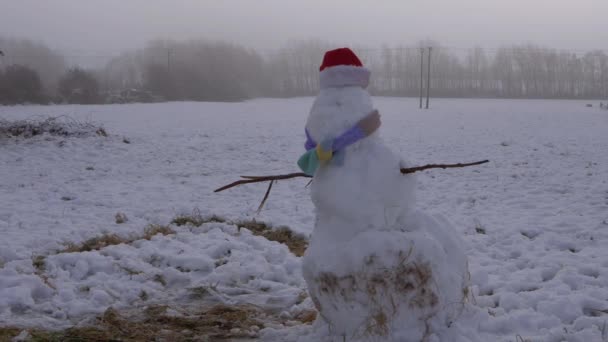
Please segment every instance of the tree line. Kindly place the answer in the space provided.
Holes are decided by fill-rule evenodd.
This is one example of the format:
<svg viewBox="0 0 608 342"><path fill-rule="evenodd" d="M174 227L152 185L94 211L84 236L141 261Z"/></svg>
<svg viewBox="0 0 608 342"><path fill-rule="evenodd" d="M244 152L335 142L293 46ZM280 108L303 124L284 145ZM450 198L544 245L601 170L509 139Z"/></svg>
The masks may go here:
<svg viewBox="0 0 608 342"><path fill-rule="evenodd" d="M102 103L168 101L235 101L258 97L280 97L309 96L317 93L319 68L323 53L336 46L320 40L292 41L276 51L268 53L233 44L203 40L176 41L170 40L152 40L143 48L126 52L93 71L68 66L64 57L41 44L22 40L0 39L0 51L4 51L5 56L0 55L0 103ZM387 96L417 96L421 85L426 88L426 74L421 74L421 67L426 73L428 48L432 46L430 83L432 95L438 97L554 98L589 99L608 99L608 55L601 50L578 53L557 50L530 44L488 49L481 48L463 49L444 47L432 41L423 41L416 46L388 47L373 49L360 46L352 47L373 74L369 89L372 94Z"/></svg>
<svg viewBox="0 0 608 342"><path fill-rule="evenodd" d="M64 56L55 52L43 44L25 40L11 39L0 37L0 79L0 104L6 105L30 103L34 104L61 103L65 102L84 104L101 103L102 99L96 75L92 72L81 69L77 67L68 68Z"/></svg>

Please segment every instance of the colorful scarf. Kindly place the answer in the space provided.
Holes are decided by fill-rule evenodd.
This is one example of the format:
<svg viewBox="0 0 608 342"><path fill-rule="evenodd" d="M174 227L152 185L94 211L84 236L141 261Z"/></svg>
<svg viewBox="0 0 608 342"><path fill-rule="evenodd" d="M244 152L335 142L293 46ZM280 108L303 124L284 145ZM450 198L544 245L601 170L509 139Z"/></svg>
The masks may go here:
<svg viewBox="0 0 608 342"><path fill-rule="evenodd" d="M369 115L362 119L355 125L337 138L323 141L319 144L314 141L310 135L307 129L305 129L306 137L305 149L308 151L298 159L298 165L302 171L308 175L313 176L320 164L325 164L332 160L336 161L339 165L343 161L344 155L344 149L350 145L370 135L378 129L380 125L380 116L378 111L374 110Z"/></svg>

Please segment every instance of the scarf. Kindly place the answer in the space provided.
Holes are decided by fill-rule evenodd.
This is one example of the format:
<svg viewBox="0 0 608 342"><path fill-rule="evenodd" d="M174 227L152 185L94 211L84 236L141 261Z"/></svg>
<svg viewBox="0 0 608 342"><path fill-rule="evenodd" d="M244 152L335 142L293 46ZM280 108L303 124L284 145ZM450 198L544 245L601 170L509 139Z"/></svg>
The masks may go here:
<svg viewBox="0 0 608 342"><path fill-rule="evenodd" d="M334 160L340 163L343 161L345 148L370 135L378 129L381 123L379 112L376 109L369 114L348 130L336 138L322 141L320 144L315 142L310 135L307 129L305 129L306 139L305 146L306 152L299 159L297 163L301 170L308 175L313 176L319 165L327 164L329 161Z"/></svg>

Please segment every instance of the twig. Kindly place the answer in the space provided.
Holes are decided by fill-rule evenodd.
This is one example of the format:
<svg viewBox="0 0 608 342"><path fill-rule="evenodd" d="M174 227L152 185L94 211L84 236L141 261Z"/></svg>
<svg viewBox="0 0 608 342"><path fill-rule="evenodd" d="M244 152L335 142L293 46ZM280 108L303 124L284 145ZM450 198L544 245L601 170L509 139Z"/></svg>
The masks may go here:
<svg viewBox="0 0 608 342"><path fill-rule="evenodd" d="M407 168L400 168L402 174L408 174L429 169L438 168L444 169L451 168L460 168L469 166L473 166L483 164L489 162L489 160L480 161L471 163L446 164L430 164L422 166Z"/></svg>
<svg viewBox="0 0 608 342"><path fill-rule="evenodd" d="M216 192L220 192L233 187L243 184L254 183L268 181L281 180L302 177L309 178L313 177L301 172L299 173L293 173L281 175L261 176L241 176L242 179L221 187L213 191Z"/></svg>
<svg viewBox="0 0 608 342"><path fill-rule="evenodd" d="M261 211L263 207L269 196L272 186L275 181L276 180L271 180L270 182L267 190L262 201L259 206L257 210L257 214L259 214Z"/></svg>

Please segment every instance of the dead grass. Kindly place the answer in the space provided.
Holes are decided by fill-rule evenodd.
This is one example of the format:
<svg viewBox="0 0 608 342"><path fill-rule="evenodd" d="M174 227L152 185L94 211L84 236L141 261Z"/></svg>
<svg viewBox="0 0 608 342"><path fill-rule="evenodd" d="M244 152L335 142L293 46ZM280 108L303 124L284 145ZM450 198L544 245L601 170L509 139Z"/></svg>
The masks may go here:
<svg viewBox="0 0 608 342"><path fill-rule="evenodd" d="M46 268L45 259L45 257L40 255L35 257L32 260L32 264L38 273L39 272L44 272Z"/></svg>
<svg viewBox="0 0 608 342"><path fill-rule="evenodd" d="M188 225L198 227L205 223L215 222L222 223L228 222L227 220L221 217L214 215L207 217L203 217L197 209L190 215L178 215L170 222L178 226L184 226Z"/></svg>
<svg viewBox="0 0 608 342"><path fill-rule="evenodd" d="M308 241L304 236L294 233L289 227L279 227L275 228L263 222L257 222L254 220L250 221L245 221L237 222L236 224L239 228L247 228L255 235L264 237L270 241L275 241L280 243L286 245L293 254L299 257L303 256L308 246Z"/></svg>
<svg viewBox="0 0 608 342"><path fill-rule="evenodd" d="M128 221L128 217L124 213L118 212L115 216L115 220L116 224L122 224Z"/></svg>
<svg viewBox="0 0 608 342"><path fill-rule="evenodd" d="M61 331L47 331L35 329L27 329L29 336L27 341L36 342L68 342L105 341L116 341L111 333L95 328L72 328ZM19 335L23 329L13 328L0 328L0 342L10 342L15 337Z"/></svg>
<svg viewBox="0 0 608 342"><path fill-rule="evenodd" d="M141 239L144 239L149 240L154 236L158 234L166 235L175 234L176 232L168 226L160 225L150 225L144 229L144 233Z"/></svg>
<svg viewBox="0 0 608 342"><path fill-rule="evenodd" d="M316 320L318 313L316 310L305 310L295 317L296 320L301 322L304 324L311 324Z"/></svg>
<svg viewBox="0 0 608 342"><path fill-rule="evenodd" d="M0 119L0 138L9 138L13 137L28 138L44 134L63 137L84 137L97 135L98 136L107 137L108 135L104 128L91 122L82 122L65 115L57 117L37 118L23 120L11 121Z"/></svg>
<svg viewBox="0 0 608 342"><path fill-rule="evenodd" d="M388 318L386 314L382 311L381 311L371 316L371 319L368 320L366 328L364 334L368 336L388 336Z"/></svg>
<svg viewBox="0 0 608 342"><path fill-rule="evenodd" d="M224 218L215 215L208 217L201 216L200 212L196 211L189 215L180 215L174 218L171 223L180 226L186 226L188 225L198 227L204 224L213 222L222 223L235 224L239 229L245 228L251 231L254 235L261 236L271 241L275 241L286 245L293 254L300 257L303 256L308 246L308 240L303 236L295 233L289 228L284 226L275 228L264 222L260 222L253 220L231 222Z"/></svg>
<svg viewBox="0 0 608 342"><path fill-rule="evenodd" d="M104 314L97 318L97 324L92 327L84 327L72 328L60 331L45 331L34 329L27 329L33 341L128 341L132 342L157 341L216 341L229 340L235 338L255 340L258 336L258 330L265 328L265 322L279 322L278 318L253 305L238 305L234 306L218 305L189 314L179 315L169 315L167 311L168 307L163 305L145 307L141 315L120 312L112 308L107 309ZM20 333L22 329L12 327L0 328L0 342L9 341ZM301 318L308 323L313 321L317 313L308 313Z"/></svg>
<svg viewBox="0 0 608 342"><path fill-rule="evenodd" d="M164 286L168 285L167 284L165 279L162 274L156 274L153 278L153 280L159 283Z"/></svg>
<svg viewBox="0 0 608 342"><path fill-rule="evenodd" d="M19 334L21 330L16 328L4 328L0 327L0 342L7 342L11 341L11 339Z"/></svg>
<svg viewBox="0 0 608 342"><path fill-rule="evenodd" d="M105 247L113 245L117 245L123 243L128 243L129 240L120 237L114 234L105 234L101 236L89 239L78 245L78 244L69 243L65 249L59 253L69 253L84 252L96 250L99 250Z"/></svg>
<svg viewBox="0 0 608 342"><path fill-rule="evenodd" d="M123 244L129 244L141 239L149 240L154 236L158 234L166 235L175 234L175 231L168 226L160 225L150 225L145 228L143 234L139 236L126 238L125 237L121 237L115 234L106 234L89 239L80 244L69 243L65 249L58 252L59 253L72 253L93 251L102 249L109 246Z"/></svg>

